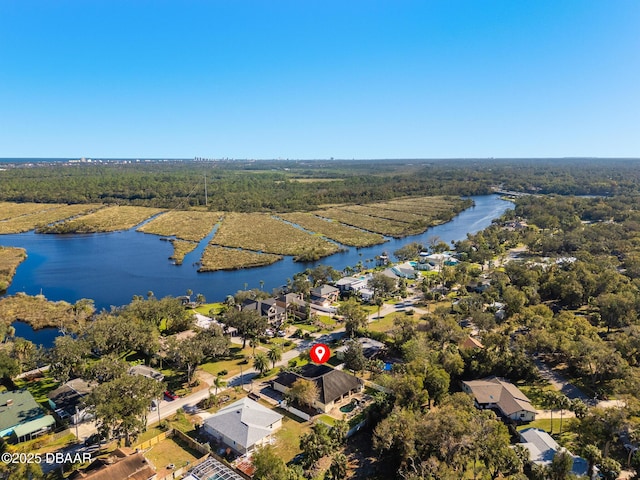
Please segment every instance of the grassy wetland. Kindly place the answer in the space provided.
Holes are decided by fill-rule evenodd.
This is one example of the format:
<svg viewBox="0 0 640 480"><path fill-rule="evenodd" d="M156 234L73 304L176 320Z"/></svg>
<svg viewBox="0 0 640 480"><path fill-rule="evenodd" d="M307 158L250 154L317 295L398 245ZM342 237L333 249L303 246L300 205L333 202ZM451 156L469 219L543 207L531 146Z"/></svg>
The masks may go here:
<svg viewBox="0 0 640 480"><path fill-rule="evenodd" d="M338 221L354 227L389 236L400 237L422 233L429 227L449 220L465 208L471 207L471 201L458 198L446 197L418 197L414 198L375 203L364 205L351 205L337 206L313 212L318 216Z"/></svg>
<svg viewBox="0 0 640 480"><path fill-rule="evenodd" d="M75 218L44 228L39 230L43 233L87 233L110 232L130 229L138 224L163 211L163 209L156 208L129 206L108 206L86 215Z"/></svg>
<svg viewBox="0 0 640 480"><path fill-rule="evenodd" d="M25 232L50 225L99 209L102 205L85 204L81 205L53 204L41 204L29 203L25 204L5 203L0 203L0 234L8 234Z"/></svg>
<svg viewBox="0 0 640 480"><path fill-rule="evenodd" d="M469 205L458 196L490 193L496 181L503 181L498 166L492 165L490 170L479 169L475 162L405 161L277 161L213 160L202 162L179 161L141 162L106 161L100 164L86 165L69 162L33 164L27 169L18 164L9 164L0 174L3 188L0 194L0 234L18 233L36 229L36 233L92 233L128 230L139 225L138 231L170 238L173 246L172 260L178 264L219 226L202 261L202 270L230 269L273 263L286 254L300 261L312 261L332 254L344 247L365 247L383 243L386 236L400 237L421 233L429 227L450 219ZM206 176L208 192L203 189ZM515 174L509 169L509 179Z"/></svg>
<svg viewBox="0 0 640 480"><path fill-rule="evenodd" d="M267 214L253 213L248 214L234 213L228 213L224 218L211 243L215 245L237 248L280 255L292 255L299 260L317 259L338 252L341 248L317 235L313 235L303 230L286 223Z"/></svg>
<svg viewBox="0 0 640 480"><path fill-rule="evenodd" d="M0 293L3 293L8 287L13 277L18 266L26 257L26 251L22 248L0 246Z"/></svg>
<svg viewBox="0 0 640 480"><path fill-rule="evenodd" d="M223 270L232 270L270 265L282 259L281 255L254 252L252 251L228 248L212 245L208 245L203 254L199 271L203 272Z"/></svg>
<svg viewBox="0 0 640 480"><path fill-rule="evenodd" d="M331 220L324 219L310 213L297 212L279 215L281 218L298 225L309 231L315 232L342 244L357 247L364 247L384 243L385 241L384 237L378 234L359 229Z"/></svg>
<svg viewBox="0 0 640 480"><path fill-rule="evenodd" d="M185 255L192 251L197 247L198 243L208 235L221 217L223 213L202 211L173 211L163 213L139 228L138 231L146 233L164 236L172 236L176 238L171 240L174 250L174 252L170 258L178 265L182 264Z"/></svg>
<svg viewBox="0 0 640 480"><path fill-rule="evenodd" d="M22 294L17 294L0 299L0 321L8 325L17 320L28 323L35 329L50 327L62 328L63 326L75 332L94 312L93 301L81 300L73 304L63 301L51 302L41 295L33 296Z"/></svg>

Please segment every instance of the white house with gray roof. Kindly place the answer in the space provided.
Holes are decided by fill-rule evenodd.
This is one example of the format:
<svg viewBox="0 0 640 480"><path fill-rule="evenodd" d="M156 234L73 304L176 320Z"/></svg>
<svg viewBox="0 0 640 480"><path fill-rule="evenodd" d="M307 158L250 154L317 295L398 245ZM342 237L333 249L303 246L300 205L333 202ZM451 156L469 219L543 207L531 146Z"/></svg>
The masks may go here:
<svg viewBox="0 0 640 480"><path fill-rule="evenodd" d="M205 420L203 427L206 433L241 454L245 454L251 451L256 447L270 442L271 437L282 425L283 416L246 397L223 408L209 418Z"/></svg>
<svg viewBox="0 0 640 480"><path fill-rule="evenodd" d="M521 443L519 443L529 451L529 460L534 464L546 466L550 465L558 451L563 450L552 437L544 430L533 428L529 428L519 432ZM573 474L579 476L586 476L588 473L588 462L583 458L574 455L567 451L573 459L572 470Z"/></svg>
<svg viewBox="0 0 640 480"><path fill-rule="evenodd" d="M491 409L496 410L503 416L517 422L523 423L535 420L536 412L529 399L513 384L495 377L491 377L482 380L462 381L462 387L464 391L473 395L477 407L481 409Z"/></svg>

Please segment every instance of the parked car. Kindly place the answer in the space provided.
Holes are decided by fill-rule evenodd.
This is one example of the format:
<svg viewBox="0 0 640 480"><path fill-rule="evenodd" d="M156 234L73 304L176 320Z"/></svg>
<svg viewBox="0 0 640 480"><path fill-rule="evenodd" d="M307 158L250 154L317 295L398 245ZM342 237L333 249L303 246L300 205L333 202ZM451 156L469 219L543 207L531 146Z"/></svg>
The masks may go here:
<svg viewBox="0 0 640 480"><path fill-rule="evenodd" d="M151 401L150 408L149 406L150 411L156 411L158 406L157 403L157 402L155 399Z"/></svg>
<svg viewBox="0 0 640 480"><path fill-rule="evenodd" d="M278 330L277 335L279 337L285 337L286 335L286 331L284 330Z"/></svg>
<svg viewBox="0 0 640 480"><path fill-rule="evenodd" d="M172 392L168 390L164 392L164 396L170 400L174 400L178 398L179 398L179 396Z"/></svg>

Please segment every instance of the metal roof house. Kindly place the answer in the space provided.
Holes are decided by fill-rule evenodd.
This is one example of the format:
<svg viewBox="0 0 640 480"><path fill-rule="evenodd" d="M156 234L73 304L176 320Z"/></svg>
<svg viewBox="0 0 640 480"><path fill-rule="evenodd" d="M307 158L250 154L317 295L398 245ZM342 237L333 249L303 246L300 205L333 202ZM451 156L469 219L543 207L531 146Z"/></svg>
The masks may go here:
<svg viewBox="0 0 640 480"><path fill-rule="evenodd" d="M50 430L55 424L55 419L50 415L45 415L45 411L39 406L29 391L23 389L21 390L0 392L0 437L12 436L13 439L19 442L34 438Z"/></svg>
<svg viewBox="0 0 640 480"><path fill-rule="evenodd" d="M550 465L555 455L561 448L553 438L544 430L533 428L529 428L519 432L521 443L519 443L529 451L529 459L532 463L540 465ZM575 456L568 452L573 458L572 474L580 476L586 476L588 472L588 462L579 456Z"/></svg>
<svg viewBox="0 0 640 480"><path fill-rule="evenodd" d="M203 425L204 431L240 454L245 454L252 451L255 447L269 442L272 436L282 425L283 416L246 397L223 408L206 420Z"/></svg>

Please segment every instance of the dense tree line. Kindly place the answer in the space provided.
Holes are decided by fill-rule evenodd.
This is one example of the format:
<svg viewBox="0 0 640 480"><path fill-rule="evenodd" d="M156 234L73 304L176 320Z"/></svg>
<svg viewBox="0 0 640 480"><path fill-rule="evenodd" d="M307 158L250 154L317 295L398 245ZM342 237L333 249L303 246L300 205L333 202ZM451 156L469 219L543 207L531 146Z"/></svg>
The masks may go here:
<svg viewBox="0 0 640 480"><path fill-rule="evenodd" d="M168 162L117 164L87 164L65 165L52 163L36 168L9 168L0 172L3 188L0 192L0 200L22 202L114 203L172 208L183 208L205 205L204 182L205 174L207 178L209 209L219 211L300 211L313 209L322 204L341 203L367 203L405 196L442 195L469 195L490 193L492 184L508 189L533 193L583 194L599 195L637 194L638 161L554 160L460 160L334 161L295 162L291 161L227 162ZM301 183L300 178L314 181Z"/></svg>

